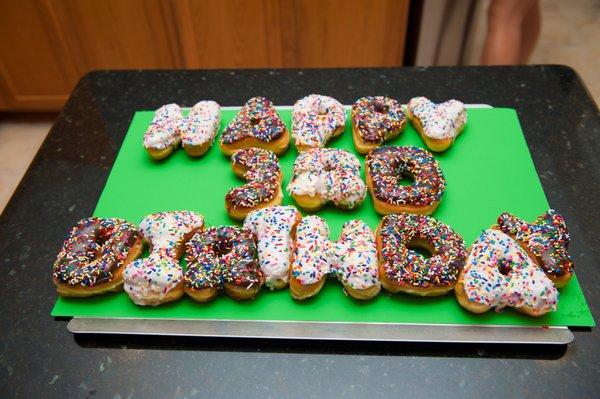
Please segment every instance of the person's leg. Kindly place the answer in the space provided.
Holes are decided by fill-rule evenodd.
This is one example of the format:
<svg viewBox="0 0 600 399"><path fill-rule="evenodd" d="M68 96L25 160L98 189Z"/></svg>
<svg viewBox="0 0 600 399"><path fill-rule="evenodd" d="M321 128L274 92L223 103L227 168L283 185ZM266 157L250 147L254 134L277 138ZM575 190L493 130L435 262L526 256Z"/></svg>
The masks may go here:
<svg viewBox="0 0 600 399"><path fill-rule="evenodd" d="M536 0L526 15L522 23L521 57L521 63L527 63L535 47L539 37L541 24L540 15L539 0Z"/></svg>
<svg viewBox="0 0 600 399"><path fill-rule="evenodd" d="M483 51L481 62L487 65L516 64L522 63L522 53L523 49L522 42L522 25L526 16L537 0L491 0L488 12L488 27L486 40Z"/></svg>

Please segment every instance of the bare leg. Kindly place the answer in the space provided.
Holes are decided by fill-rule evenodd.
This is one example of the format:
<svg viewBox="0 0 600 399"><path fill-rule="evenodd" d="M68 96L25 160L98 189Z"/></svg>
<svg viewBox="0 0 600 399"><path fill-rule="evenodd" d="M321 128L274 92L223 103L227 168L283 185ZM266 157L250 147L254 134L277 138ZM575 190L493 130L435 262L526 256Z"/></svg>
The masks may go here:
<svg viewBox="0 0 600 399"><path fill-rule="evenodd" d="M522 25L527 14L537 2L537 0L492 0L488 12L488 27L486 40L482 55L482 64L490 65L517 64L524 62L522 58L523 54L526 50L522 44L523 34ZM532 51L535 40L528 44L532 47L528 51Z"/></svg>
<svg viewBox="0 0 600 399"><path fill-rule="evenodd" d="M540 34L541 21L540 20L540 14L539 1L536 0L526 15L522 23L521 58L521 63L527 63L534 50Z"/></svg>

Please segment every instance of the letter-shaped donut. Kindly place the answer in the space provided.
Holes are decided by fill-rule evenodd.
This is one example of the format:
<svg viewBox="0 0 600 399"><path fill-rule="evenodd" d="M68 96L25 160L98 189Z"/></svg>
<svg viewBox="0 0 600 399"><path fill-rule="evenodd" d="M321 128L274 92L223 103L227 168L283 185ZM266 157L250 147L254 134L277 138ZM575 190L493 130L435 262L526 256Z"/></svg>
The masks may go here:
<svg viewBox="0 0 600 399"><path fill-rule="evenodd" d="M361 164L355 155L343 150L332 148L314 148L299 154L294 164L293 175L287 189L299 206L308 211L314 211L319 209L327 202L333 202L335 206L344 209L351 209L361 204L366 194L366 187L360 175Z"/></svg>
<svg viewBox="0 0 600 399"><path fill-rule="evenodd" d="M570 239L569 232L562 216L556 210L551 209L542 215L533 223L529 223L509 213L503 213L498 218L498 228L517 241L528 253L535 263L539 265L558 288L565 286L573 276L574 264L568 252Z"/></svg>
<svg viewBox="0 0 600 399"><path fill-rule="evenodd" d="M203 228L204 220L199 214L188 211L174 211L170 212L159 212L144 217L140 223L140 231L144 239L150 245L150 255L146 258L139 259L126 267L124 274L125 290L129 296L137 305L146 306L155 306L179 299L183 294L183 272L179 260L182 254L185 242L197 231Z"/></svg>
<svg viewBox="0 0 600 399"><path fill-rule="evenodd" d="M168 104L162 106L155 112L151 123L144 135L143 140L144 147L148 152L152 158L159 160L164 158L170 155L174 149L178 147L181 141L181 135L179 129L183 117L181 109L177 104Z"/></svg>
<svg viewBox="0 0 600 399"><path fill-rule="evenodd" d="M184 150L191 156L197 157L206 153L211 146L218 131L220 124L220 105L214 101L200 101L192 107L187 117L183 118L182 122L179 129Z"/></svg>
<svg viewBox="0 0 600 399"><path fill-rule="evenodd" d="M401 105L398 101L387 97L379 96L370 96L358 99L352 106L352 122L354 146L359 153L366 154L372 150L380 146L386 141L390 140L398 136L406 128L406 118Z"/></svg>
<svg viewBox="0 0 600 399"><path fill-rule="evenodd" d="M293 247L296 228L302 217L294 206L275 206L274 207L262 208L251 212L246 218L243 225L244 229L250 231L256 237L258 249L258 257L261 269L264 273L266 278L266 285L271 289L280 289L285 287L289 280L289 267L293 260Z"/></svg>
<svg viewBox="0 0 600 399"><path fill-rule="evenodd" d="M247 180L247 185L230 189L225 198L225 205L228 213L233 219L242 220L252 211L257 209L281 204L282 200L282 191L281 187L282 175L280 166L276 155L271 151L259 148L250 148L237 151L231 158L232 164L232 169L235 174Z"/></svg>
<svg viewBox="0 0 600 399"><path fill-rule="evenodd" d="M417 147L407 146L402 147L396 146L388 146L378 148L370 152L366 159L366 170L367 184L373 198L375 210L382 215L404 212L429 215L434 212L440 201L446 185L445 179L438 163L429 152ZM410 186L404 186L398 183L404 178L411 178L415 181Z"/></svg>
<svg viewBox="0 0 600 399"><path fill-rule="evenodd" d="M552 282L544 273L529 257L517 242L501 231L492 229L488 229L483 232L471 247L464 269L455 288L456 297L461 306L474 313L483 313L492 308L499 310L505 307L513 307L518 311L531 316L537 317L556 309L558 298L558 293Z"/></svg>
<svg viewBox="0 0 600 399"><path fill-rule="evenodd" d="M407 106L407 114L413 125L429 149L437 152L444 151L452 145L456 138L462 131L467 121L467 115L465 107L462 102L455 100L450 100L440 104L436 104L424 97L412 98Z"/></svg>
<svg viewBox="0 0 600 399"><path fill-rule="evenodd" d="M429 216L401 213L386 216L382 218L376 234L379 262L379 274L382 286L389 292L404 292L415 295L426 296L437 296L445 294L453 289L457 281L458 276L464 265L466 254L464 242L460 235L447 225ZM421 248L431 253L430 258L425 258L412 249Z"/></svg>
<svg viewBox="0 0 600 399"><path fill-rule="evenodd" d="M311 215L303 218L297 228L296 233L294 260L291 266L290 291L293 298L301 300L314 296L320 291L328 274L336 276L343 284L346 292L354 298L366 300L376 296L380 290L380 285L378 277L377 254L374 234L366 224L359 220L353 220L344 224L339 241L335 242L329 241L329 230L325 221L320 217Z"/></svg>
<svg viewBox="0 0 600 399"><path fill-rule="evenodd" d="M259 267L255 242L251 233L234 226L221 226L219 227L212 227L197 233L186 243L186 255L187 269L184 276L185 292L195 300L201 302L213 300L221 289L231 297L237 300L253 299L258 293L265 280L264 275Z"/></svg>
<svg viewBox="0 0 600 399"><path fill-rule="evenodd" d="M236 116L224 130L221 135L220 144L222 152L229 157L236 151L243 148L257 147L270 150L279 155L285 152L289 145L290 135L272 103L268 99L261 97L256 97L249 99Z"/></svg>
<svg viewBox="0 0 600 399"><path fill-rule="evenodd" d="M54 264L52 272L53 281L57 288L58 294L62 296L85 297L122 289L123 279L123 270L127 265L138 257L143 248L142 238L136 228L131 224L121 219L111 218L106 219L91 217L78 222L66 238Z"/></svg>
<svg viewBox="0 0 600 399"><path fill-rule="evenodd" d="M332 138L342 134L345 128L346 114L343 105L333 98L321 95L313 94L299 100L294 104L292 114L292 129L296 148L300 151L305 151L311 148L322 148Z"/></svg>

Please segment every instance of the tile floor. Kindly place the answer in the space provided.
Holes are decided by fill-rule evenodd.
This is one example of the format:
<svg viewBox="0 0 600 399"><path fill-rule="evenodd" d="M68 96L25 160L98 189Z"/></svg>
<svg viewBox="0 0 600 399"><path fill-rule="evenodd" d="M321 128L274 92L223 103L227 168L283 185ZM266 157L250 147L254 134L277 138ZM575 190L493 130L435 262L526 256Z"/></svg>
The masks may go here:
<svg viewBox="0 0 600 399"><path fill-rule="evenodd" d="M600 2L596 0L574 0L567 2L560 0L542 0L542 33L538 44L530 63L547 64L568 64L579 72L595 99L600 99L600 76L596 61L600 59L600 46L598 42L600 35ZM8 116L0 114L0 214L4 208L39 148L51 126L54 116L42 115L29 115Z"/></svg>
<svg viewBox="0 0 600 399"><path fill-rule="evenodd" d="M55 115L17 115L19 116L0 117L0 214L4 208L45 138L51 126Z"/></svg>
<svg viewBox="0 0 600 399"><path fill-rule="evenodd" d="M600 74L598 66L600 59L600 0L541 0L542 24L541 34L537 46L532 55L530 63L535 64L563 64L571 66L578 72L595 99L597 104L600 100Z"/></svg>

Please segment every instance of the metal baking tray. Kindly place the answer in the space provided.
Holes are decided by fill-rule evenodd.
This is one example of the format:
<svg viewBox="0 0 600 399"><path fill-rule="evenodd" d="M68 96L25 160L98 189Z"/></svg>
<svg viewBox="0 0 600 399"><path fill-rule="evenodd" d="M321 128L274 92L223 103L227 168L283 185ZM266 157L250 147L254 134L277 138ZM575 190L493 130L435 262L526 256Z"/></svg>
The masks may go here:
<svg viewBox="0 0 600 399"><path fill-rule="evenodd" d="M570 343L575 337L567 327L534 327L490 325L430 324L366 323L333 322L252 320L145 319L135 318L90 318L74 317L67 325L68 330L77 334L119 334L210 337L282 339L329 340L405 342L475 343L498 344L548 344L561 345ZM468 104L466 108L493 108L486 104ZM283 109L291 109L292 106L277 106ZM221 107L225 109L236 109L240 107Z"/></svg>

